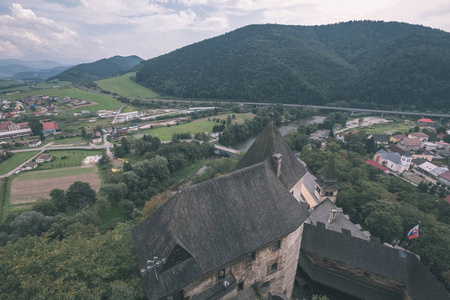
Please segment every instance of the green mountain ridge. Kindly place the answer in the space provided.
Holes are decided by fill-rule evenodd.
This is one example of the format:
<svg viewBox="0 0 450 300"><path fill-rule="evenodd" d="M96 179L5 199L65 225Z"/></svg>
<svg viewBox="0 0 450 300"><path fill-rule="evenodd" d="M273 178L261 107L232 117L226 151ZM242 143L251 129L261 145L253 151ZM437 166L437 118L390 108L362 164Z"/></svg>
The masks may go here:
<svg viewBox="0 0 450 300"><path fill-rule="evenodd" d="M99 60L92 63L86 63L75 66L66 70L55 76L48 79L50 81L56 79L63 81L70 81L75 84L97 80L106 78L118 73L126 71L131 69L144 60L136 55L124 57L120 56L116 56L109 58Z"/></svg>
<svg viewBox="0 0 450 300"><path fill-rule="evenodd" d="M404 109L430 108L439 109L448 109L448 96L450 92L450 33L418 25L394 22L357 21L322 26L264 25L250 25L211 39L196 43L144 62L136 75L136 81L162 95L186 98L201 98L246 101L292 103L322 105L332 103L365 107L397 107L401 104Z"/></svg>

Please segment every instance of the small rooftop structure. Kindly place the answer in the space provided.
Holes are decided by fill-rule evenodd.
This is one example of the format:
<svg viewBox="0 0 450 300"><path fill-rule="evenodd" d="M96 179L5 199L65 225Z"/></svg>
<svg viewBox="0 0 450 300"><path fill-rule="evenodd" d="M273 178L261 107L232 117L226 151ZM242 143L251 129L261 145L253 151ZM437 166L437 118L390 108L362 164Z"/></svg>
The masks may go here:
<svg viewBox="0 0 450 300"><path fill-rule="evenodd" d="M422 118L418 120L419 123L423 123L430 124L434 123L431 119L427 118Z"/></svg>

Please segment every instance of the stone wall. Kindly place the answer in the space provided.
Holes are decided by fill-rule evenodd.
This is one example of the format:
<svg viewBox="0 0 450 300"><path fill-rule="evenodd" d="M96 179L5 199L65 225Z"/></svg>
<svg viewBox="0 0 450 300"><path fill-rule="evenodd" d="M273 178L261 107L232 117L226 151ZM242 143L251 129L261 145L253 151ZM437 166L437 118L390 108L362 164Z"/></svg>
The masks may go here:
<svg viewBox="0 0 450 300"><path fill-rule="evenodd" d="M302 186L303 186L302 179L301 179L290 189L290 193L295 197L298 202L303 201L301 200Z"/></svg>
<svg viewBox="0 0 450 300"><path fill-rule="evenodd" d="M286 290L286 297L291 298L294 285L295 276L297 268L303 225L294 232L281 238L281 247L276 250L272 250L277 241L276 241L256 250L256 259L248 264L246 254L225 266L214 271L204 276L193 282L184 288L184 297L193 297L198 295L215 285L219 284L218 275L219 270L225 269L225 277L233 275L237 283L242 285L243 290L252 289L255 283L263 284L270 281L270 288L264 291L262 295L266 295L270 290L274 290L284 293ZM236 288L235 290L224 297L223 299L230 299L242 291ZM272 267L276 262L278 265L277 270L273 272Z"/></svg>

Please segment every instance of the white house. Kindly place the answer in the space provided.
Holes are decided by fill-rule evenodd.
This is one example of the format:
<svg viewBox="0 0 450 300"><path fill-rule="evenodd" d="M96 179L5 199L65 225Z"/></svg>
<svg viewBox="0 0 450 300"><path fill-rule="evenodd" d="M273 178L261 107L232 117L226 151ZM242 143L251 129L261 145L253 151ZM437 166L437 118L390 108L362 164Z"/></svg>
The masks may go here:
<svg viewBox="0 0 450 300"><path fill-rule="evenodd" d="M408 170L411 163L412 157L411 153L407 152L402 155L398 153L390 153L384 150L379 150L374 157L374 161L388 168L393 171L401 173Z"/></svg>

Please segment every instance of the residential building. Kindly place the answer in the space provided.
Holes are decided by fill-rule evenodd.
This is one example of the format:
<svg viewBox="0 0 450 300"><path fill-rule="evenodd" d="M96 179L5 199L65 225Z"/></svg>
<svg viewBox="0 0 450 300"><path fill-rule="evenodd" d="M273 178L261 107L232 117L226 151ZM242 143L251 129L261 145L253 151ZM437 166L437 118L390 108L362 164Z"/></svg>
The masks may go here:
<svg viewBox="0 0 450 300"><path fill-rule="evenodd" d="M422 145L422 142L417 138L407 138L402 140L397 143L398 147L406 151L416 151L420 149Z"/></svg>
<svg viewBox="0 0 450 300"><path fill-rule="evenodd" d="M398 153L390 153L384 150L379 150L375 155L373 160L378 163L388 168L393 171L401 173L408 170L412 159L412 156L410 152L407 152L402 155Z"/></svg>
<svg viewBox="0 0 450 300"><path fill-rule="evenodd" d="M442 149L448 151L450 150L450 144L442 141L438 141L440 142L436 142L437 148L438 149Z"/></svg>
<svg viewBox="0 0 450 300"><path fill-rule="evenodd" d="M40 154L40 155L36 157L35 162L38 163L48 162L52 160L53 158L52 156L46 153L44 153Z"/></svg>
<svg viewBox="0 0 450 300"><path fill-rule="evenodd" d="M392 153L399 153L401 155L406 154L404 153L408 152L398 147L397 145L392 144L390 145L385 149L389 152Z"/></svg>
<svg viewBox="0 0 450 300"><path fill-rule="evenodd" d="M43 122L41 121L43 128L42 133L45 135L52 134L56 133L59 129L59 127L56 122L52 121Z"/></svg>
<svg viewBox="0 0 450 300"><path fill-rule="evenodd" d="M430 125L428 124L433 124L433 121L431 119L427 118L422 118L418 120L418 123L423 124Z"/></svg>
<svg viewBox="0 0 450 300"><path fill-rule="evenodd" d="M394 143L396 143L405 138L407 138L407 136L402 134L398 135L394 135L390 137L390 141Z"/></svg>
<svg viewBox="0 0 450 300"><path fill-rule="evenodd" d="M29 147L32 148L40 146L42 143L40 140L36 140L38 141L34 141L29 143Z"/></svg>
<svg viewBox="0 0 450 300"><path fill-rule="evenodd" d="M423 158L429 161L432 161L435 155L431 152L427 151L423 151L422 153L417 153L412 154L412 158L415 159L419 158Z"/></svg>
<svg viewBox="0 0 450 300"><path fill-rule="evenodd" d="M429 137L430 136L422 132L413 132L408 134L408 138L413 139L418 139L423 143L428 141Z"/></svg>
<svg viewBox="0 0 450 300"><path fill-rule="evenodd" d="M436 144L432 142L423 142L423 144L422 145L424 149L428 151L432 151L437 149L437 144Z"/></svg>
<svg viewBox="0 0 450 300"><path fill-rule="evenodd" d="M375 143L377 144L386 145L389 143L389 137L387 135L383 134L374 134L372 135L371 135L367 138L373 138Z"/></svg>

